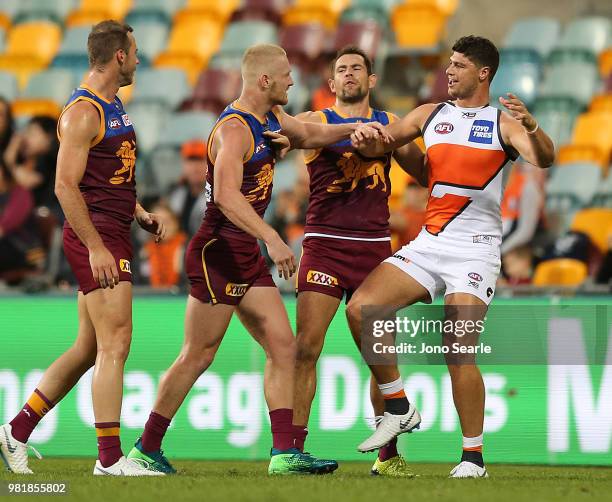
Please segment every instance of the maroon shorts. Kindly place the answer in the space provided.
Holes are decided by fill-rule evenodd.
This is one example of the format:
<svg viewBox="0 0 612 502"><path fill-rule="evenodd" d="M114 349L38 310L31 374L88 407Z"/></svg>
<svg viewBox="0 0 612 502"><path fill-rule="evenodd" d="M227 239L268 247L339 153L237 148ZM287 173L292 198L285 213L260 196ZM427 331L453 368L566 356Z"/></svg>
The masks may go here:
<svg viewBox="0 0 612 502"><path fill-rule="evenodd" d="M346 302L374 268L391 255L390 241L361 241L322 237L306 237L303 242L303 248L297 276L297 285L296 292L311 291L322 293L341 299L346 292Z"/></svg>
<svg viewBox="0 0 612 502"><path fill-rule="evenodd" d="M78 289L85 295L101 286L94 280L89 259L89 252L87 248L81 241L71 227L65 225L63 231L63 242L64 252L78 283ZM131 265L133 253L129 226L107 225L101 226L95 225L98 232L102 239L104 244L114 257L119 275L119 280L132 282Z"/></svg>
<svg viewBox="0 0 612 502"><path fill-rule="evenodd" d="M189 243L185 257L185 269L191 285L190 295L202 302L216 304L238 305L250 287L276 287L259 247L257 241L247 242L222 236L198 232Z"/></svg>

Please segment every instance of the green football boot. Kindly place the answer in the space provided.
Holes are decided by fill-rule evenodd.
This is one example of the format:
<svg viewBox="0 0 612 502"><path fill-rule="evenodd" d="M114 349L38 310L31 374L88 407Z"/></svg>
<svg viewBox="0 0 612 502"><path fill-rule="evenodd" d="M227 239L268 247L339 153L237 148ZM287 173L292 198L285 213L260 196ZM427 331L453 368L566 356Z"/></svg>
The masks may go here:
<svg viewBox="0 0 612 502"><path fill-rule="evenodd" d="M144 466L146 466L147 470L151 470L165 473L166 474L175 474L176 470L169 462L163 453L163 450L159 450L155 452L145 452L142 446L142 439L139 437L134 446L127 456L128 459L136 459L141 460Z"/></svg>
<svg viewBox="0 0 612 502"><path fill-rule="evenodd" d="M268 473L272 475L309 474L324 474L331 473L338 468L338 463L333 460L327 460L319 459L307 453L302 453L296 448L292 448L288 450L280 450L272 449Z"/></svg>

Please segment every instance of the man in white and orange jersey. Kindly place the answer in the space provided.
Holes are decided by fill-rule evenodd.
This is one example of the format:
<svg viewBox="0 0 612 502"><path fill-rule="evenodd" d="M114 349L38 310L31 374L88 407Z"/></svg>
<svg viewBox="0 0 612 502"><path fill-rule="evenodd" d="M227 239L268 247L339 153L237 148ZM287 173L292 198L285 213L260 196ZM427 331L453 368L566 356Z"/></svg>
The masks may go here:
<svg viewBox="0 0 612 502"><path fill-rule="evenodd" d="M386 126L387 131L395 140L385 145L377 141L352 141L364 156L373 157L394 149L420 136L424 138L428 163L430 193L424 225L418 237L376 268L355 293L347 307L347 315L353 335L359 344L362 340L362 307L370 305L406 306L421 301L429 304L443 290L447 320L481 321L492 298L500 267L500 249L502 230L500 211L505 167L519 155L537 167L550 167L554 157L554 145L519 99L510 93L499 101L510 113L503 112L489 105L489 86L499 65L499 54L493 43L481 37L467 36L455 42L447 71L449 95L454 99L443 103L422 105L398 121ZM482 455L485 389L482 378L473 358L466 364L457 364L456 359L447 357L454 401L460 420L463 436L463 454L460 462L449 475L456 478L488 477ZM410 432L419 422L419 413L403 396L403 403L387 410L376 431L358 447L360 451L370 451L381 447L401 433ZM397 365L368 363L378 383L388 389L403 388Z"/></svg>

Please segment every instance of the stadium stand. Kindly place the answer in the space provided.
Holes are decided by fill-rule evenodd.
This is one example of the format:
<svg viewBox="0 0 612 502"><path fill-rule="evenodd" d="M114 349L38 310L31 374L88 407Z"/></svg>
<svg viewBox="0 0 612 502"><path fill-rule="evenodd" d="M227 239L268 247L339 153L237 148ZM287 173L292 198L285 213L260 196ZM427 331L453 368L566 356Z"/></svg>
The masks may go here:
<svg viewBox="0 0 612 502"><path fill-rule="evenodd" d="M533 282L534 286L578 286L587 278L587 265L580 260L565 258L559 258L557 259L549 260L539 264L535 270Z"/></svg>

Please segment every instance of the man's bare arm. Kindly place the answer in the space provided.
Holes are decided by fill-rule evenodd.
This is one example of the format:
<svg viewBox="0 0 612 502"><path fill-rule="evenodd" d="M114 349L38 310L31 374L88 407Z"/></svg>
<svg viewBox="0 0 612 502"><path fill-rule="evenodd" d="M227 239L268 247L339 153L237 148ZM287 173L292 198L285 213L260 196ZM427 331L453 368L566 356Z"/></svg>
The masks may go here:
<svg viewBox="0 0 612 502"><path fill-rule="evenodd" d="M75 233L90 252L90 262L94 279L103 287L112 287L119 282L119 276L113 256L106 248L99 234L90 219L88 209L79 188L79 184L85 172L91 141L98 134L100 126L100 117L98 111L90 104L86 102L78 102L72 106L62 115L59 125L60 144L57 162L55 188L55 194L62 207L66 218Z"/></svg>
<svg viewBox="0 0 612 502"><path fill-rule="evenodd" d="M428 172L424 154L418 146L415 143L411 142L393 151L393 156L394 158L402 169L416 180L421 186L426 187L428 186Z"/></svg>
<svg viewBox="0 0 612 502"><path fill-rule="evenodd" d="M359 141L354 136L351 136L353 146L357 148L361 154L367 157L377 157L394 150L398 149L422 135L422 129L425 123L431 114L436 108L437 104L425 104L416 108L401 119L391 123L384 128L388 135L392 138L390 142L386 143L379 138L370 138L365 140Z"/></svg>
<svg viewBox="0 0 612 502"><path fill-rule="evenodd" d="M539 126L522 101L513 94L508 93L508 98L500 97L500 101L511 113L501 113L500 126L502 136L505 142L512 147L528 162L538 167L545 168L550 167L554 161L554 145L551 139Z"/></svg>
<svg viewBox="0 0 612 502"><path fill-rule="evenodd" d="M216 132L211 147L211 153L214 157L214 191L213 196L215 204L232 223L242 230L265 243L272 259L276 264L280 273L286 278L290 277L295 271L296 265L294 255L275 230L262 219L247 200L240 190L243 182L243 161L250 148L250 131L239 121L230 119L219 127Z"/></svg>

